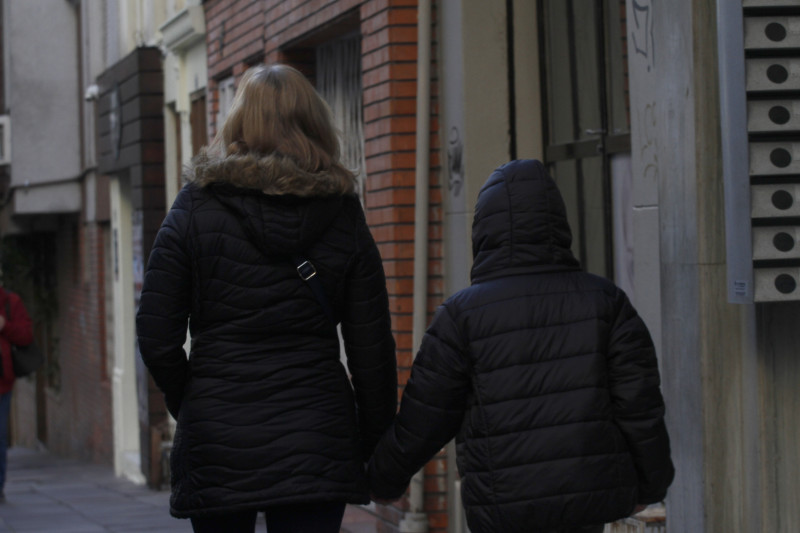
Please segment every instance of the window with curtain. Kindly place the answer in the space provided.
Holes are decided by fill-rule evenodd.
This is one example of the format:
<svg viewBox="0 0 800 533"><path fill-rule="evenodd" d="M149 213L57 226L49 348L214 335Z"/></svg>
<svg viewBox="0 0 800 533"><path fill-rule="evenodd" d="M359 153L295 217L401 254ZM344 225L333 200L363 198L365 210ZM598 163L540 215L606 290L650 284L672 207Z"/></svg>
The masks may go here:
<svg viewBox="0 0 800 533"><path fill-rule="evenodd" d="M316 50L316 64L315 68L316 88L332 109L335 123L341 134L341 151L343 163L356 173L358 194L363 199L366 175L365 171L361 63L361 34L350 34L319 45Z"/></svg>

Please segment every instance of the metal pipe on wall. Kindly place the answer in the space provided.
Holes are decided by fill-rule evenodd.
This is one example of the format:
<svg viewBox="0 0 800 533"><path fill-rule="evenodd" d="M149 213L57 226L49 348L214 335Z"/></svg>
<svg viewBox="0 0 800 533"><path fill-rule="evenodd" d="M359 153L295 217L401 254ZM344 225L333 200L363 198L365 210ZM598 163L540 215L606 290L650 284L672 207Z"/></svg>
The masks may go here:
<svg viewBox="0 0 800 533"><path fill-rule="evenodd" d="M414 277L413 310L413 353L416 354L427 326L427 315L429 199L430 135L430 74L431 52L431 0L419 0L418 7L417 82L416 116L415 203ZM401 533L425 533L428 529L427 517L424 512L424 471L420 470L411 480L409 495L409 509L400 521L399 528Z"/></svg>

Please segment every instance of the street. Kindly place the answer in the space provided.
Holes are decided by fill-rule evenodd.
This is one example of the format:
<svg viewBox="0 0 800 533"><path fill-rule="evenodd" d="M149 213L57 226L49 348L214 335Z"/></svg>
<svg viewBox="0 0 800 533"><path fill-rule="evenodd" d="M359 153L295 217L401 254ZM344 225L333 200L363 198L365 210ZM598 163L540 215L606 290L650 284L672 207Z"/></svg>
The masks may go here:
<svg viewBox="0 0 800 533"><path fill-rule="evenodd" d="M6 502L0 505L0 533L87 533L192 532L190 521L171 518L168 511L169 492L152 490L115 476L111 467L60 459L46 452L20 448L11 448L8 455L8 470L5 490ZM356 506L349 506L342 527L342 533L372 533L376 531L374 518ZM262 514L257 522L257 531L266 531Z"/></svg>

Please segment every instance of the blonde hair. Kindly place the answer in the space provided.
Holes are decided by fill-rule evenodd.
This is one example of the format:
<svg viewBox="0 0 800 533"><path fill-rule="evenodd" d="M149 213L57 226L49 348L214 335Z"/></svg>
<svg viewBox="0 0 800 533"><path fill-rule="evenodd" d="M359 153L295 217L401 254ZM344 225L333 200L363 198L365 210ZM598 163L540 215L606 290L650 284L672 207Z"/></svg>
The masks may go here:
<svg viewBox="0 0 800 533"><path fill-rule="evenodd" d="M239 155L273 155L287 157L293 161L298 168L306 172L331 172L338 175L345 174L352 180L354 175L341 164L339 139L329 107L301 72L287 65L276 64L271 66L261 65L255 66L246 71L239 85L229 114L219 130L209 149L220 156Z"/></svg>

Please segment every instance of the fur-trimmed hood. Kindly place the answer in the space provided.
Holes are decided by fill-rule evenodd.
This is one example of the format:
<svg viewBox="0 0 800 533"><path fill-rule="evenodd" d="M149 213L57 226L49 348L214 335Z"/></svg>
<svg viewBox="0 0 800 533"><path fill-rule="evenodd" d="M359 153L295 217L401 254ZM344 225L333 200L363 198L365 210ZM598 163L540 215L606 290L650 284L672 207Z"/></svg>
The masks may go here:
<svg viewBox="0 0 800 533"><path fill-rule="evenodd" d="M259 155L250 154L216 157L205 152L201 152L193 159L192 164L183 175L187 182L194 182L202 188L215 183L229 184L240 188L257 190L269 195L292 195L304 197L353 194L355 190L355 179L349 172L336 168L313 173L303 170L290 158L281 154Z"/></svg>
<svg viewBox="0 0 800 533"><path fill-rule="evenodd" d="M209 195L228 213L235 217L255 244L266 253L290 254L301 253L319 239L330 227L331 223L341 210L345 202L360 202L354 192L354 181L351 174L343 169L314 173L304 172L288 157L277 155L260 156L250 155L232 155L220 159L204 152L195 157L185 176L189 187L196 188L203 196Z"/></svg>

